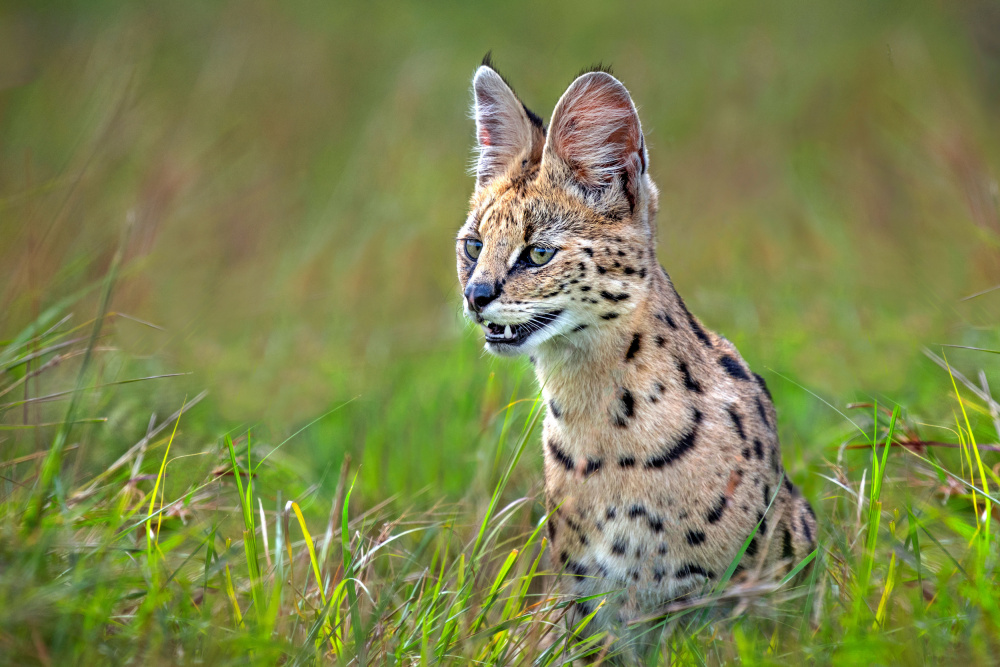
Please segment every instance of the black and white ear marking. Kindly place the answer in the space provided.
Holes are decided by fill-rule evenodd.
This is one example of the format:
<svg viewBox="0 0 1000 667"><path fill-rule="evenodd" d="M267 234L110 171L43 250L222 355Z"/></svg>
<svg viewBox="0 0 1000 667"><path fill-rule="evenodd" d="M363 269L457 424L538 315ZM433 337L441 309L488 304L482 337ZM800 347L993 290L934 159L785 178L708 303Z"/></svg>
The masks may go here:
<svg viewBox="0 0 1000 667"><path fill-rule="evenodd" d="M505 173L514 165L521 167L536 163L540 160L544 137L541 120L524 106L500 75L487 64L478 67L473 80L473 114L476 122L478 159L476 167L477 187L482 187L495 178Z"/></svg>
<svg viewBox="0 0 1000 667"><path fill-rule="evenodd" d="M603 190L616 189L628 199L630 208L634 208L641 178L646 171L648 162L644 140L638 115L630 95L627 90L616 78L604 71L594 71L582 75L573 82L558 102L552 120L545 149L545 159L557 159L566 164L575 180L589 190Z"/></svg>

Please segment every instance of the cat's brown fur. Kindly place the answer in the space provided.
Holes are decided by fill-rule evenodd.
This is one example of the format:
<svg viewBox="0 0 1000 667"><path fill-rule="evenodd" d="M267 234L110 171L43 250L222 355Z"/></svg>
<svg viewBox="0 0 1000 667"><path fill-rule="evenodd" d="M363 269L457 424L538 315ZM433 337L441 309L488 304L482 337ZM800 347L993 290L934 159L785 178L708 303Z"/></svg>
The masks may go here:
<svg viewBox="0 0 1000 667"><path fill-rule="evenodd" d="M458 235L458 272L466 298L465 313L487 330L487 349L500 355L530 354L548 407L543 436L546 499L550 508L559 506L548 526L553 549L564 569L562 588L576 597L617 590L599 614L599 623L626 621L717 580L731 564L749 535L758 530L739 567L765 573L783 571L815 548L816 522L811 507L784 475L773 404L763 378L751 372L731 342L705 329L687 308L656 259L654 219L659 195L649 176L647 151L636 110L625 87L606 71L589 72L576 79L557 104L548 132L490 65L484 63L474 78L478 147L477 183L468 218ZM531 248L556 249L550 260L539 267L532 261ZM591 611L593 602L579 605L577 615Z"/></svg>

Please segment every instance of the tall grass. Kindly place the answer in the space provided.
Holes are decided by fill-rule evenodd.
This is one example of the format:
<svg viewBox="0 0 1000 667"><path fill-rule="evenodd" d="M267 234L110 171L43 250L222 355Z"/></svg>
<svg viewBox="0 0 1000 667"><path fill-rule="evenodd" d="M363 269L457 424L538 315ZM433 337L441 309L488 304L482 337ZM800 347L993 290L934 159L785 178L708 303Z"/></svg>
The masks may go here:
<svg viewBox="0 0 1000 667"><path fill-rule="evenodd" d="M570 602L557 594L538 495L511 495L507 488L525 453L537 440L541 401L513 399L494 417L500 439L520 420L520 435L498 453L504 464L490 474L492 490L473 505L436 502L421 510L387 502L362 509L353 500L359 473L345 457L327 513L285 467L278 450L248 430L217 435L205 446L205 433L185 427L187 401L159 426L151 419L144 437L101 475L75 477L64 468L42 485L45 462L58 442L71 443L87 425L107 422L68 415L63 422L35 429L52 434L52 443L34 455L4 460L4 497L0 505L2 628L6 657L14 663L177 662L316 664L557 664L576 658L630 662L639 659L631 643L601 634L589 636L585 619L570 629L562 619ZM870 424L850 423L835 448L818 506L821 517L820 549L782 580L729 579L698 597L677 602L634 625L630 632L647 639L641 659L650 665L788 661L930 663L959 659L984 664L993 660L1000 614L995 597L997 546L991 526L997 472L987 465L1000 446L979 444L993 420L977 425L971 414L991 415L992 398L980 403L963 397L957 386L968 379L941 370L951 383L956 418L953 442L921 439L902 406L870 405ZM46 328L50 313L4 345L3 394L22 383L13 372L29 358L50 370L60 355L85 357L107 330L62 346L74 331L66 322ZM92 373L83 372L64 395L87 394Z"/></svg>

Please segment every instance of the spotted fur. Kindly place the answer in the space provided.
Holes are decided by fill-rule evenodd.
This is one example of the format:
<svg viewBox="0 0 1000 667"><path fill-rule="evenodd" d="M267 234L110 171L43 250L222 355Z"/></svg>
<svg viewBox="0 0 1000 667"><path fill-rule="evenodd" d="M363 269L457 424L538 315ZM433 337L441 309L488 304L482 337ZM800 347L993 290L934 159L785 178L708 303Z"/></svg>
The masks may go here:
<svg viewBox="0 0 1000 667"><path fill-rule="evenodd" d="M465 314L487 329L487 350L500 355L530 354L549 409L543 425L545 488L549 508L560 507L550 520L549 533L565 573L561 588L572 596L608 595L596 622L614 624L653 611L672 599L698 592L725 572L750 534L760 525L740 565L743 571L770 574L786 571L815 547L816 521L809 505L786 478L781 464L773 402L762 377L752 373L733 345L705 328L690 312L656 259L655 226L659 194L648 173L648 157L639 119L627 89L606 70L585 73L576 79L558 102L548 131L490 65L478 69L473 82L478 150L475 192L457 243L458 274L466 299ZM547 263L535 266L527 255L533 247L557 250ZM483 243L476 258L465 250L469 241ZM509 325L516 334L510 340L500 333Z"/></svg>

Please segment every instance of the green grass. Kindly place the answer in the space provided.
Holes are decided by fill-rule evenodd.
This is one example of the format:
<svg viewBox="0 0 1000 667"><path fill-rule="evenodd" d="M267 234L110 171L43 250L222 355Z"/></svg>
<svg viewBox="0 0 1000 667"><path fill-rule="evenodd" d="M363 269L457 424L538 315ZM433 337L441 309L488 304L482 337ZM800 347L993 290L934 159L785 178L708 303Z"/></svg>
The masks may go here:
<svg viewBox="0 0 1000 667"><path fill-rule="evenodd" d="M571 656L614 656L626 649L602 636L569 635L559 620L567 602L554 592L537 488L527 495L511 493L516 477L528 474L522 461L536 444L542 405L529 397L512 401L486 421L484 439L495 447L464 499L451 503L434 488L365 506L355 504L362 475L345 455L331 495L307 485L284 450L296 440L273 443L248 430L222 434L205 444L195 418L199 407L185 401L163 422L150 421L146 436L99 476L61 474L46 488L41 472L53 457L80 451L78 444L56 448L108 423L73 419L72 400L62 425L7 431L19 434L46 429L56 434L37 454L4 461L0 561L3 565L2 639L13 662L243 662L297 664L359 660L387 665L421 662L552 665ZM821 544L812 565L777 582L740 581L674 605L635 631L653 634L659 649L643 657L651 663L842 661L933 663L954 659L990 663L1000 622L995 594L997 545L990 523L998 485L996 445L977 445L993 427L988 405L963 395L957 380L940 401L953 407L955 424L946 426L957 449L921 439L900 407L862 406L827 464L820 498ZM39 322L3 347L4 394L17 387L30 355L37 362L96 350L96 335L65 347L73 332ZM337 412L323 417L298 436L321 429ZM77 387L68 396L87 395Z"/></svg>
<svg viewBox="0 0 1000 667"><path fill-rule="evenodd" d="M659 255L693 311L735 343L774 392L786 467L818 511L821 546L803 575L779 583L739 582L672 606L640 628L660 649L642 657L651 664L992 664L1000 648L995 503L1000 497L1000 410L988 387L1000 386L998 291L964 299L1000 283L1000 88L999 19L991 4L843 3L809 7L771 0L752 7L713 8L703 3L609 5L576 3L283 5L183 2L154 6L95 3L0 6L0 84L0 662L15 664L197 663L554 664L578 655L613 657L627 646L566 633L544 534L537 388L528 363L484 357L478 334L460 321L452 242L472 184L466 172L473 130L466 116L470 74L488 48L528 105L546 117L575 71L597 60L609 61L637 99L660 193Z"/></svg>

